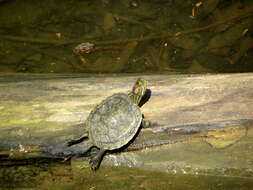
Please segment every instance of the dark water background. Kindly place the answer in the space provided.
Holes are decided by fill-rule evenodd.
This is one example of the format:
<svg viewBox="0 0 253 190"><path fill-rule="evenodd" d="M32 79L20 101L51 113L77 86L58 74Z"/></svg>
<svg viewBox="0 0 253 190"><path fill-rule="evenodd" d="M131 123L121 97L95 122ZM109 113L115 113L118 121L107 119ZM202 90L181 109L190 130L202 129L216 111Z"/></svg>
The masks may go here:
<svg viewBox="0 0 253 190"><path fill-rule="evenodd" d="M0 0L0 72L61 73L78 73L82 72L103 73L130 73L193 72L248 72L253 71L253 53L252 49L253 39L253 0L207 0L203 2L196 0L87 0L46 0L42 1L22 0ZM78 44L88 42L94 44L95 49L89 53L80 55L74 55L73 50Z"/></svg>

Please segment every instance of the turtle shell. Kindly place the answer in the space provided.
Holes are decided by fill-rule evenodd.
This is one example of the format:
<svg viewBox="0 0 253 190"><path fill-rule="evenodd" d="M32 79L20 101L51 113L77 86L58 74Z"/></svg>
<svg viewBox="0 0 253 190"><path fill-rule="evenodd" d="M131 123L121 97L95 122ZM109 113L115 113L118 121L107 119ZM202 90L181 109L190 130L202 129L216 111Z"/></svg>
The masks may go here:
<svg viewBox="0 0 253 190"><path fill-rule="evenodd" d="M107 98L100 103L95 108L90 114L87 119L87 123L89 130L89 139L91 139L94 145L98 147L103 149L110 150L117 149L125 145L134 137L138 130L140 126L142 120L142 116L140 108L130 100L126 94L121 93L117 93Z"/></svg>

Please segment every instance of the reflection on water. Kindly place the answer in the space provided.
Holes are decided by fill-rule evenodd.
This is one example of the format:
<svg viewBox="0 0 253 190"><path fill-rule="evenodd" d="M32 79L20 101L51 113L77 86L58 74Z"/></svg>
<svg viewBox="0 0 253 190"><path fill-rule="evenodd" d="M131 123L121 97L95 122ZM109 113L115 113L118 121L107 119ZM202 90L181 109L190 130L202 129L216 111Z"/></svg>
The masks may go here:
<svg viewBox="0 0 253 190"><path fill-rule="evenodd" d="M140 169L116 167L106 167L102 166L97 172L93 172L86 168L80 169L72 168L69 162L58 162L45 160L43 161L39 161L32 163L27 163L27 161L20 162L16 165L8 163L0 168L0 186L3 188L22 188L57 189L87 189L91 190L96 189L154 189L200 189L211 189L213 190L218 189L239 190L237 189L252 190L253 184L253 177L237 177L193 175L179 174L171 174L140 170Z"/></svg>

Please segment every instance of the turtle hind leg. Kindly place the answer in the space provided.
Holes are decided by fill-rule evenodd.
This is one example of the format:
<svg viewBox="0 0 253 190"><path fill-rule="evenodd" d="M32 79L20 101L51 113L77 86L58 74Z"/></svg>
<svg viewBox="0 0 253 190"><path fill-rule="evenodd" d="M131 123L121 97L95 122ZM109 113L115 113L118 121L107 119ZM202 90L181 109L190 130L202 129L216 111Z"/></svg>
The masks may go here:
<svg viewBox="0 0 253 190"><path fill-rule="evenodd" d="M96 154L91 156L90 162L91 166L91 170L96 171L99 167L105 153L107 151L103 149L100 149Z"/></svg>
<svg viewBox="0 0 253 190"><path fill-rule="evenodd" d="M75 144L77 144L81 142L85 139L88 138L88 133L85 133L84 135L77 139L75 139L71 140L66 143L68 145L66 146L71 146Z"/></svg>

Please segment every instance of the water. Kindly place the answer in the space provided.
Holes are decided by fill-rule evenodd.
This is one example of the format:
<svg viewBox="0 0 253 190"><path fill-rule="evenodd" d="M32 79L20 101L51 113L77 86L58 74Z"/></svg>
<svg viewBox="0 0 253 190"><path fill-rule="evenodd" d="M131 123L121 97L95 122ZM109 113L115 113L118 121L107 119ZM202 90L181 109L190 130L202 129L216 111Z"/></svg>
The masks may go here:
<svg viewBox="0 0 253 190"><path fill-rule="evenodd" d="M110 190L118 189L122 190L137 189L150 190L154 189L165 190L169 189L178 190L182 189L201 190L205 189L208 190L253 190L253 177L236 177L209 175L172 174L143 170L134 168L114 167L101 166L98 171L94 172L87 168L72 168L70 162L43 160L32 162L24 161L19 161L19 164L9 164L0 168L0 183L1 189L14 188L23 189L21 188L42 189L84 189L93 190L97 189Z"/></svg>
<svg viewBox="0 0 253 190"><path fill-rule="evenodd" d="M54 73L143 73L182 72L186 73L199 72L205 73L230 72L246 72L253 71L252 35L253 15L253 4L251 0L220 1L214 0L208 0L204 3L193 0L179 0L175 1L169 0L147 1L125 0L118 1L102 0L87 1L51 0L38 1L28 0L19 0L15 1L0 1L0 72ZM94 49L81 55L74 55L73 50L79 43L87 43L94 44Z"/></svg>

